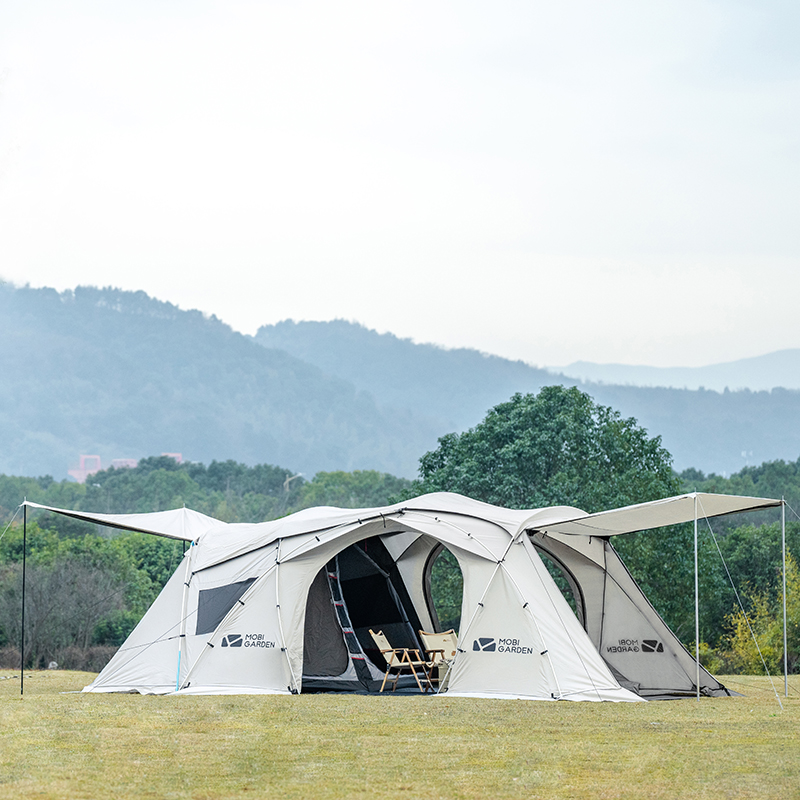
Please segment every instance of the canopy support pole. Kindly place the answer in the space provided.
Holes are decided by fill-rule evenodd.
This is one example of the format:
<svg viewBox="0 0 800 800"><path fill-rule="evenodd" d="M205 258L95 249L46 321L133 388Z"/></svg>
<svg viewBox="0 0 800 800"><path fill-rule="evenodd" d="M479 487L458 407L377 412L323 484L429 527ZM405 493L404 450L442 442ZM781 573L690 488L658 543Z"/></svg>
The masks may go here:
<svg viewBox="0 0 800 800"><path fill-rule="evenodd" d="M784 672L785 696L788 697L788 668L787 625L787 589L786 566L786 542L785 519L785 498L782 496L781 505L781 523L782 545L782 573L783 595L783 638Z"/></svg>
<svg viewBox="0 0 800 800"><path fill-rule="evenodd" d="M695 594L695 637L696 659L696 693L697 701L700 702L700 661L699 646L700 642L699 629L699 582L698 559L698 526L697 503L697 494L695 491L694 498L694 572Z"/></svg>
<svg viewBox="0 0 800 800"><path fill-rule="evenodd" d="M183 654L186 649L187 619L188 613L188 597L189 587L192 577L190 568L193 550L190 548L187 556L184 550L184 558L186 561L186 566L181 605L181 617L178 643L178 647L176 671L176 687L175 692L180 691L181 685L181 663ZM192 666L184 663L185 667Z"/></svg>
<svg viewBox="0 0 800 800"><path fill-rule="evenodd" d="M20 691L21 697L24 693L24 663L25 641L25 607L26 585L26 563L27 541L27 505L23 505L23 559L22 582L21 632L20 659Z"/></svg>

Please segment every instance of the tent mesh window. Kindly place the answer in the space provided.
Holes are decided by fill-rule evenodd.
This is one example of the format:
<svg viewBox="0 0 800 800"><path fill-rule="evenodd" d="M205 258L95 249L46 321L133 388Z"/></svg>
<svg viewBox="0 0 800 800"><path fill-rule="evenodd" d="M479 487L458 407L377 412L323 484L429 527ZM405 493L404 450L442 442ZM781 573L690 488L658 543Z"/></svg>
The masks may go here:
<svg viewBox="0 0 800 800"><path fill-rule="evenodd" d="M210 589L200 590L199 595L196 634L199 635L213 633L228 613L254 581L255 577L247 580Z"/></svg>

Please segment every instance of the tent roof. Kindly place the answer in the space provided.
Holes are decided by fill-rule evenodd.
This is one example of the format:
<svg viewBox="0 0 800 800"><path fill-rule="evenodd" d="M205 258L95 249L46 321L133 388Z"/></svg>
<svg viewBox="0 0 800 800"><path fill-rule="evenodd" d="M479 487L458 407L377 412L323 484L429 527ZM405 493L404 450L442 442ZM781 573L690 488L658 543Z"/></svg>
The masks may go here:
<svg viewBox="0 0 800 800"><path fill-rule="evenodd" d="M455 513L491 521L513 534L523 529L582 536L608 536L652 529L694 520L694 502L696 496L698 518L709 518L732 513L780 506L782 500L701 493L691 493L592 514L567 506L558 506L535 510L507 509L478 501L453 493L441 492L425 495L389 506L360 509L344 509L329 507L309 508L277 520L259 523L226 523L187 508L168 511L134 514L108 514L68 510L25 501L24 505L119 529L138 531L186 541L196 541L202 537L207 546L242 552L284 538L325 530L408 511Z"/></svg>

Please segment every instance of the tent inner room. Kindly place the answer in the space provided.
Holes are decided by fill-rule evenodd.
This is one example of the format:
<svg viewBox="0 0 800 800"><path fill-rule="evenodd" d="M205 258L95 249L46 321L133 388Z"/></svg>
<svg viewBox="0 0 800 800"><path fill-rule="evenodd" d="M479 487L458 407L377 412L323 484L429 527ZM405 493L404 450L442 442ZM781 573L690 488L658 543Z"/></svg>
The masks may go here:
<svg viewBox="0 0 800 800"><path fill-rule="evenodd" d="M345 548L318 572L310 588L306 605L303 666L303 691L379 691L386 669L386 660L380 652L369 630L382 631L393 648L408 648L424 653L418 630L438 630L438 620L432 597L430 576L433 564L444 548L427 537L420 537L415 548L421 556L424 547L426 558L410 559L423 568L410 571L421 585L411 587L419 603L415 605L400 569L380 537L370 537ZM398 688L417 686L412 675L404 675L399 679Z"/></svg>

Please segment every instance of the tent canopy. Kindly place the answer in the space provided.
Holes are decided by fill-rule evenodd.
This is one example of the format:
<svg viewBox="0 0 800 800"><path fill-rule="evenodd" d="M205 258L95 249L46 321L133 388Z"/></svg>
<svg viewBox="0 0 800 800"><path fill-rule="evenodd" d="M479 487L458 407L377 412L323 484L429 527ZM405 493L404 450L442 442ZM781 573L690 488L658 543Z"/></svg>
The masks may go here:
<svg viewBox="0 0 800 800"><path fill-rule="evenodd" d="M123 514L100 513L68 510L27 501L22 504L30 508L48 511L83 521L123 530L136 531L184 541L194 541L206 531L223 523L209 516L187 508L147 513Z"/></svg>
<svg viewBox="0 0 800 800"><path fill-rule="evenodd" d="M552 533L589 536L611 536L659 528L693 521L696 513L698 519L716 517L734 513L777 507L781 506L782 500L742 496L734 496L695 492L592 514L578 514L574 518L557 521L541 520L534 514L522 525L527 529L546 530ZM697 502L695 511L695 498Z"/></svg>

